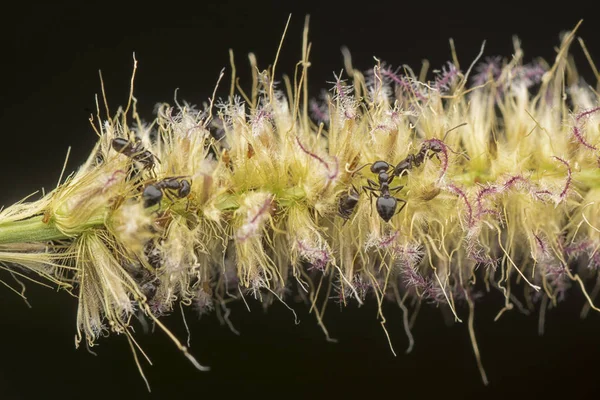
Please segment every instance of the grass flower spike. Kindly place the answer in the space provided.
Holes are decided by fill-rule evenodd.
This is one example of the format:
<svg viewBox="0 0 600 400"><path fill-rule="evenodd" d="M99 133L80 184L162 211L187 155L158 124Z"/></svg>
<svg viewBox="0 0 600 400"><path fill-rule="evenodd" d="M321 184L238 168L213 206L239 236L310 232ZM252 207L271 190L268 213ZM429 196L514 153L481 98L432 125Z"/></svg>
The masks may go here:
<svg viewBox="0 0 600 400"><path fill-rule="evenodd" d="M387 326L381 305L386 301L397 302L407 316L416 313L423 302L440 308L467 324L482 379L488 383L475 338L474 307L495 290L505 298L496 318L515 307L523 311L556 307L570 290L582 290L587 300L581 314L589 312L600 289L597 278L600 262L600 110L597 92L578 78L576 68L568 54L575 32L565 33L554 61L526 63L518 41L511 59L477 57L466 69L455 58L432 73L393 68L377 59L372 71L354 70L346 53L346 71L335 74L331 89L317 98L309 96L307 81L309 46L305 30L302 59L292 80L286 76L278 83L275 66L261 72L252 56L253 80L249 92L242 89L232 68L230 95L219 100L216 95L200 107L184 103L158 104L155 119L147 124L138 116L133 90L127 106L112 115L107 107L91 120L99 140L85 163L50 192L35 200L28 199L0 211L0 266L14 275L36 275L78 297L77 340L93 346L100 337L110 333L126 335L135 354L142 353L134 338L132 328L140 317L159 326L200 370L205 370L160 320L182 305L193 305L200 314L225 309L230 300L250 295L267 304L277 300L292 309L290 292L303 298L328 337L322 314L333 297L341 304L377 302L381 327ZM410 352L414 340L405 317Z"/></svg>

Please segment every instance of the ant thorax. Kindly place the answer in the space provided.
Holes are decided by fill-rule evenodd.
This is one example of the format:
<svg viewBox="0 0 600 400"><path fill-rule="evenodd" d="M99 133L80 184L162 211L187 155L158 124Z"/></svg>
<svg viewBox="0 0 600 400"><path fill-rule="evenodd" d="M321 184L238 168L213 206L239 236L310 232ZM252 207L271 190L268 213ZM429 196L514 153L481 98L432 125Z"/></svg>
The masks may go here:
<svg viewBox="0 0 600 400"><path fill-rule="evenodd" d="M144 189L142 196L145 208L148 208L160 203L164 195L173 200L172 195L180 199L186 198L191 193L191 186L190 182L182 177L170 177L156 182L152 184L148 184Z"/></svg>

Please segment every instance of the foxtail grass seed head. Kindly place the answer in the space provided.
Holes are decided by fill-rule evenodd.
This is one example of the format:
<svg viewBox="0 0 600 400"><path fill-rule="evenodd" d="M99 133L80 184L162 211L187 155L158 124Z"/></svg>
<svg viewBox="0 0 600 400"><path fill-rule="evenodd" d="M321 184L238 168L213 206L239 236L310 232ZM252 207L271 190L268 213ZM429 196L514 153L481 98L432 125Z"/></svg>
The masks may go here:
<svg viewBox="0 0 600 400"><path fill-rule="evenodd" d="M281 301L289 307L290 291L299 291L327 335L321 311L332 297L342 304L376 301L384 330L383 301L395 301L406 313L417 312L421 301L445 308L467 324L482 379L487 382L476 341L473 314L475 306L495 290L507 298L497 317L518 303L518 309L556 306L575 289L585 293L584 313L595 307L592 287L600 268L600 107L597 93L579 77L569 50L575 35L565 34L553 64L540 59L526 64L518 40L512 58L478 56L466 69L455 60L440 66L425 80L407 66L398 69L377 59L371 71L336 71L328 89L307 97L307 42L294 81L279 82L273 68L255 74L249 91L238 90L199 106L183 103L157 105L155 121L144 123L136 112L136 99L131 95L126 108L92 119L99 140L85 164L38 200L27 199L0 211L0 267L15 274L36 274L49 283L74 293L78 299L76 339L91 345L108 333L126 334L134 352L141 352L133 337L133 315L156 323L198 368L204 370L159 318L187 304L203 315L247 294L266 303Z"/></svg>

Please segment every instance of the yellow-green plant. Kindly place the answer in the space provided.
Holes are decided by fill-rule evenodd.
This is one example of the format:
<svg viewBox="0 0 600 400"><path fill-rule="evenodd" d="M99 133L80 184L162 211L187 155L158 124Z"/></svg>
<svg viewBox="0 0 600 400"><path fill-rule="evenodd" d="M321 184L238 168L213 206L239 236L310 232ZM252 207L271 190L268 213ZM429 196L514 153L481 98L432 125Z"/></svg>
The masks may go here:
<svg viewBox="0 0 600 400"><path fill-rule="evenodd" d="M570 287L583 291L588 301L581 313L586 314L599 290L600 244L600 123L597 91L580 80L568 50L574 39L574 31L564 35L554 63L525 62L517 39L512 59L478 58L464 71L456 58L428 80L426 65L418 75L406 66L396 70L377 60L372 70L364 74L354 69L346 53L346 81L337 75L332 88L320 101L309 99L307 80L309 46L305 29L302 59L292 79L285 77L283 85L275 83L275 66L260 72L254 56L250 56L253 78L248 94L238 84L232 62L230 96L198 108L188 104L160 104L155 121L147 125L138 116L133 91L126 108L111 116L108 108L91 119L99 140L85 163L49 193L37 200L20 202L0 211L0 264L15 275L35 273L78 296L77 343L84 339L91 347L102 333L126 334L133 349L132 316L141 314L161 327L200 370L204 369L159 320L180 304L193 305L203 314L234 299L252 295L264 302L285 301L289 290L298 290L328 337L322 318L326 303L334 296L340 303L377 301L381 325L386 329L381 304L387 299L397 302L407 316L425 302L450 310L458 321L466 320L483 380L488 381L480 362L473 328L475 304L492 291L500 291L506 300L497 317L516 306L519 310L554 307ZM389 164L382 177L369 169L379 159ZM379 215L382 207L395 214L387 222ZM596 277L596 284L588 295L587 285ZM413 340L405 317L411 351Z"/></svg>

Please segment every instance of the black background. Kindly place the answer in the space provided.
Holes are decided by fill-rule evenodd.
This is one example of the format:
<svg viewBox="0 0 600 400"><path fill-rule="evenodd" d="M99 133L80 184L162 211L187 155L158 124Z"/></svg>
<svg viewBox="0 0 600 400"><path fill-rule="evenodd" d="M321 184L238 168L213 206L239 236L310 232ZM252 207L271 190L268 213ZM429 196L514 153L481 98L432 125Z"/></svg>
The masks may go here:
<svg viewBox="0 0 600 400"><path fill-rule="evenodd" d="M309 79L314 96L343 67L340 46L349 46L356 66L364 70L372 66L373 55L394 65L408 64L418 69L423 58L428 58L435 69L450 59L448 38L453 37L464 69L475 57L483 40L487 40L485 55L511 55L513 33L522 39L527 59L538 55L552 61L560 32L585 19L579 33L586 41L594 58L600 63L600 41L597 36L598 17L578 4L534 6L491 2L470 6L464 3L340 2L301 7L283 2L170 2L117 5L99 4L71 5L13 4L3 10L1 29L0 122L0 204L7 205L42 187L52 188L58 178L68 145L73 147L68 172L84 160L96 140L87 118L95 109L94 94L99 93L98 69L102 69L110 108L126 104L134 50L139 63L135 92L142 116L149 120L156 102L172 102L175 88L179 88L179 98L197 104L209 98L220 69L229 65L228 49L233 47L242 84L248 86L247 52L254 51L262 69L272 63L289 12L293 15L277 71L292 74L295 62L301 58L301 36L305 13L311 13L312 66ZM199 319L191 312L187 313L192 332L192 351L200 361L213 367L210 373L198 373L161 332L137 337L155 364L144 368L154 391L149 396L136 368L124 336L101 340L95 358L84 349L74 350L76 299L30 283L27 293L32 309L7 289L0 285L0 399L75 398L213 398L243 398L258 395L268 398L369 398L382 395L391 398L473 398L481 396L511 398L558 398L593 394L598 385L600 350L600 315L592 312L585 321L578 317L584 298L575 288L561 308L548 312L545 336L537 336L537 318L508 312L496 323L492 319L501 307L501 298L492 296L479 306L476 323L480 349L491 383L488 388L481 385L465 324L446 325L439 311L432 307L423 308L414 331L416 346L410 355L403 354L406 344L399 310L391 304L385 308L389 331L399 357L393 357L376 318L374 301L360 309L352 305L342 311L332 303L325 321L338 344L328 343L304 304L295 305L302 323L295 325L291 312L276 303L266 314L258 302L251 302L250 314L241 303L233 306L232 320L242 336L235 336L212 315ZM180 315L174 315L164 320L180 338L186 338ZM590 77L591 71L577 43L572 50L584 75ZM0 278L12 282L5 273Z"/></svg>

